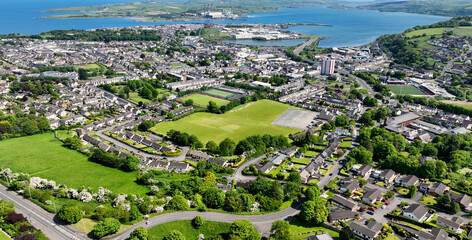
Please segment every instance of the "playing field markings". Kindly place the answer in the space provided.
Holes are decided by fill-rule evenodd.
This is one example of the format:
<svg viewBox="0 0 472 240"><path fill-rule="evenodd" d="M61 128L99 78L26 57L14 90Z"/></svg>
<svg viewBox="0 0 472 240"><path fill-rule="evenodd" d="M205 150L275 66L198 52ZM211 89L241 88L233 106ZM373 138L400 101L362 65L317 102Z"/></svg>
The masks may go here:
<svg viewBox="0 0 472 240"><path fill-rule="evenodd" d="M224 127L219 127L220 129L233 133L233 131L228 129L222 128Z"/></svg>

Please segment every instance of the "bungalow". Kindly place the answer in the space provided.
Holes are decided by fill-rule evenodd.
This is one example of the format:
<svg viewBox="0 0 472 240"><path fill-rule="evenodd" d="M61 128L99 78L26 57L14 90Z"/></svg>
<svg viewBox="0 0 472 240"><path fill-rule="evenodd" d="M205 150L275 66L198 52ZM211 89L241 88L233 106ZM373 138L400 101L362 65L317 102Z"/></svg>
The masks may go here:
<svg viewBox="0 0 472 240"><path fill-rule="evenodd" d="M364 189L364 194L362 198L362 201L373 204L374 203L377 201L381 201L383 198L382 192L380 190L376 189L366 189L368 188Z"/></svg>
<svg viewBox="0 0 472 240"><path fill-rule="evenodd" d="M153 143L149 146L152 148L157 151L161 151L161 150L163 146L155 142L151 142Z"/></svg>
<svg viewBox="0 0 472 240"><path fill-rule="evenodd" d="M428 211L427 210L423 205L419 204L411 204L407 209L403 211L403 215L411 219L418 221L422 221L424 220L426 216Z"/></svg>
<svg viewBox="0 0 472 240"><path fill-rule="evenodd" d="M145 138L137 134L134 134L132 138L132 140L136 142L137 143L141 143L143 140Z"/></svg>
<svg viewBox="0 0 472 240"><path fill-rule="evenodd" d="M274 155L270 157L269 158L269 162L270 160L273 164L278 165L282 164L283 162L287 157L287 155L281 154L276 154L278 155Z"/></svg>
<svg viewBox="0 0 472 240"><path fill-rule="evenodd" d="M422 230L418 232L418 240L446 240L451 239L453 238L448 238L448 234L444 229L438 228L434 228L429 231L430 230L422 229Z"/></svg>
<svg viewBox="0 0 472 240"><path fill-rule="evenodd" d="M373 169L372 166L371 166L367 164L363 164L357 171L357 174L361 176L365 179L369 177Z"/></svg>
<svg viewBox="0 0 472 240"><path fill-rule="evenodd" d="M311 235L304 239L307 240L333 240L333 237L327 233L323 233L321 234L315 235Z"/></svg>
<svg viewBox="0 0 472 240"><path fill-rule="evenodd" d="M157 160L153 160L149 165L151 166L149 167L162 169L164 170L167 170L170 164L171 163L163 161Z"/></svg>
<svg viewBox="0 0 472 240"><path fill-rule="evenodd" d="M428 191L432 186L432 185L433 184L429 183L424 182L426 183L421 183L418 188L419 191L423 193L427 193Z"/></svg>
<svg viewBox="0 0 472 240"><path fill-rule="evenodd" d="M452 200L460 205L462 210L464 210L468 208L471 202L471 198L468 195L464 194L459 194L452 192L451 191L451 196Z"/></svg>
<svg viewBox="0 0 472 240"><path fill-rule="evenodd" d="M402 178L397 180L396 178L395 183L403 187L409 187L411 185L415 185L416 187L419 183L419 178L413 175L407 175Z"/></svg>
<svg viewBox="0 0 472 240"><path fill-rule="evenodd" d="M358 213L348 210L342 210L338 211L330 212L328 218L330 222L339 221L337 220L342 220L344 221L354 219L358 214Z"/></svg>
<svg viewBox="0 0 472 240"><path fill-rule="evenodd" d="M293 146L289 148L284 148L280 150L280 154L281 153L290 157L292 157L298 150L299 149L295 146Z"/></svg>
<svg viewBox="0 0 472 240"><path fill-rule="evenodd" d="M440 226L450 230L456 232L458 231L463 221L462 219L456 216L451 219L448 219L444 217L440 216L439 215L436 221L436 224Z"/></svg>
<svg viewBox="0 0 472 240"><path fill-rule="evenodd" d="M345 208L352 211L356 211L360 208L357 202L354 201L350 199L344 197L338 194L334 194L331 200L335 205Z"/></svg>
<svg viewBox="0 0 472 240"><path fill-rule="evenodd" d="M188 154L191 158L201 160L206 160L210 159L211 156L206 153L201 151L197 151L191 150Z"/></svg>
<svg viewBox="0 0 472 240"><path fill-rule="evenodd" d="M225 159L214 158L210 157L207 161L209 163L213 163L224 167L228 165L229 163L229 161Z"/></svg>
<svg viewBox="0 0 472 240"><path fill-rule="evenodd" d="M263 165L259 170L262 171L262 172L267 174L268 173L274 168L274 166L272 162L269 161Z"/></svg>
<svg viewBox="0 0 472 240"><path fill-rule="evenodd" d="M368 240L372 240L376 238L379 234L381 231L382 227L383 226L375 221L370 221L369 223L365 224L358 222L352 222L348 227L358 236L364 239Z"/></svg>
<svg viewBox="0 0 472 240"><path fill-rule="evenodd" d="M79 128L77 129L76 130L77 135L81 140L83 137L86 133L83 129Z"/></svg>
<svg viewBox="0 0 472 240"><path fill-rule="evenodd" d="M97 144L101 143L101 141L87 134L86 133L83 137L83 140L88 142L93 145L99 145Z"/></svg>
<svg viewBox="0 0 472 240"><path fill-rule="evenodd" d="M450 189L450 187L442 183L438 182L437 182L433 184L432 185L428 190L428 193L433 196L438 197L444 194L445 191L449 191Z"/></svg>
<svg viewBox="0 0 472 240"><path fill-rule="evenodd" d="M390 169L386 169L379 174L379 179L389 184L391 184L394 180L396 175L394 171Z"/></svg>
<svg viewBox="0 0 472 240"><path fill-rule="evenodd" d="M169 164L168 171L183 172L185 172L189 170L189 165L188 163L180 162L173 162Z"/></svg>
<svg viewBox="0 0 472 240"><path fill-rule="evenodd" d="M360 188L359 181L358 179L350 178L350 180L349 181L343 180L341 180L342 184L339 188L340 191L346 192L348 189L351 192L353 192L359 189Z"/></svg>

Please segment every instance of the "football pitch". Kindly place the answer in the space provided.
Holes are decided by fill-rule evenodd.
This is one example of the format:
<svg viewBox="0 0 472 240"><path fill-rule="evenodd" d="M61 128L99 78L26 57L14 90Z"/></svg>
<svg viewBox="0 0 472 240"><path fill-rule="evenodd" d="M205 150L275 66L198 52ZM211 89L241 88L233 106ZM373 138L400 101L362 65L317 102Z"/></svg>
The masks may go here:
<svg viewBox="0 0 472 240"><path fill-rule="evenodd" d="M236 95L235 93L227 91L225 91L217 89L209 89L203 92L209 94L219 97L224 98L226 98L225 99Z"/></svg>
<svg viewBox="0 0 472 240"><path fill-rule="evenodd" d="M388 85L388 88L394 93L398 95L426 95L426 94L417 88L413 86L409 85Z"/></svg>
<svg viewBox="0 0 472 240"><path fill-rule="evenodd" d="M205 95L197 93L198 94L194 94L183 97L178 99L178 101L183 102L187 101L187 100L191 99L193 100L193 104L197 106L206 108L208 105L210 100L211 101L216 102L217 106L221 106L226 105L229 101L222 99Z"/></svg>
<svg viewBox="0 0 472 240"><path fill-rule="evenodd" d="M288 109L293 107L278 102L267 100L261 100L256 102L252 102L238 107L224 114L214 114L203 112L199 112L174 122L164 122L156 125L152 130L158 133L165 134L172 129L188 133L192 135L196 135L205 145L208 141L212 140L218 143L227 137L236 142L249 136L266 134L287 136L291 133L295 133L301 130L280 126L270 124L284 113Z"/></svg>

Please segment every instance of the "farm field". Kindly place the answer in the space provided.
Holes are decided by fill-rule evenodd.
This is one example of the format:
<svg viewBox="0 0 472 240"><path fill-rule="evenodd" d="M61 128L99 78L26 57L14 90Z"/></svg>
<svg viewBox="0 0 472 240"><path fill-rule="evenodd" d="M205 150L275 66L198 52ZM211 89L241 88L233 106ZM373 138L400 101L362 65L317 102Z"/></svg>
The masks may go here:
<svg viewBox="0 0 472 240"><path fill-rule="evenodd" d="M178 101L184 102L190 99L192 99L194 103L194 105L207 108L209 101L213 101L218 105L216 106L221 106L226 105L229 101L213 97L205 95L200 94L196 93L198 94L194 94L180 98Z"/></svg>
<svg viewBox="0 0 472 240"><path fill-rule="evenodd" d="M405 34L406 37L412 37L421 36L424 34L428 36L435 35L440 35L442 34L447 30L451 28L426 28L428 29L424 29L416 30L412 31Z"/></svg>
<svg viewBox="0 0 472 240"><path fill-rule="evenodd" d="M415 87L410 85L388 85L388 88L394 93L398 95L402 94L405 95L426 95L426 94L422 92L422 91Z"/></svg>
<svg viewBox="0 0 472 240"><path fill-rule="evenodd" d="M204 225L198 229L195 229L192 225L190 220L180 220L172 222L165 223L149 229L149 240L160 240L162 239L173 230L179 230L184 235L186 239L198 239L199 234L203 234L207 238L214 235L230 233L230 223L217 222L211 221L205 221Z"/></svg>
<svg viewBox="0 0 472 240"><path fill-rule="evenodd" d="M230 111L220 115L203 112L199 112L174 122L164 122L156 125L152 130L158 133L164 134L173 129L195 135L204 143L212 140L218 143L228 137L234 141L238 141L252 135L262 134L283 135L287 136L291 133L295 133L301 130L274 125L270 124L292 106L268 100L260 100L260 101L249 103L238 107Z"/></svg>
<svg viewBox="0 0 472 240"><path fill-rule="evenodd" d="M223 98L226 98L231 97L237 94L230 92L217 89L209 89L203 92L209 94Z"/></svg>
<svg viewBox="0 0 472 240"><path fill-rule="evenodd" d="M442 102L458 106L463 107L467 109L472 109L472 102L461 101L445 100L440 101Z"/></svg>
<svg viewBox="0 0 472 240"><path fill-rule="evenodd" d="M90 187L95 191L100 187L108 189L115 193L122 193L143 195L148 192L148 188L135 183L137 173L127 173L117 169L110 168L88 161L87 157L79 152L62 147L62 142L55 138L53 133L46 133L25 137L9 139L0 141L0 169L9 168L14 172L21 172L28 173L32 176L36 176L56 181L57 184L62 183L67 185L68 187L79 188L83 186Z"/></svg>

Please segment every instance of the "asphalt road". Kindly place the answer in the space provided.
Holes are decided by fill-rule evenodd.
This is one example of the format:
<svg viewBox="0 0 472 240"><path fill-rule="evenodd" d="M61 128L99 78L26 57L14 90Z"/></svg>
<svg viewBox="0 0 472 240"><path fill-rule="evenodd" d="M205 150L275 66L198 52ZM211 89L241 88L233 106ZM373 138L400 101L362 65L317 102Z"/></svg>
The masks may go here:
<svg viewBox="0 0 472 240"><path fill-rule="evenodd" d="M232 222L236 220L245 219L250 220L263 236L269 236L272 222L276 220L287 220L298 214L300 210L298 210L302 202L300 201L292 205L292 206L278 212L262 215L240 215L209 212L186 211L182 212L177 212L160 215L149 219L147 225L145 220L137 224L123 232L107 239L120 240L127 239L133 230L139 227L145 227L149 229L161 224L178 220L190 220L199 215L203 217L206 220L224 222Z"/></svg>
<svg viewBox="0 0 472 240"><path fill-rule="evenodd" d="M251 176L243 175L242 171L247 167L253 164L259 163L260 161L266 157L266 155L265 154L258 157L252 159L243 163L235 170L234 174L228 177L229 182L230 181L234 179L235 179L238 181L249 181L254 180L258 177L254 176Z"/></svg>
<svg viewBox="0 0 472 240"><path fill-rule="evenodd" d="M78 229L71 225L64 225L59 219L55 218L54 214L49 213L37 205L33 203L19 195L15 192L6 190L8 188L0 184L0 198L15 203L15 209L18 213L22 213L26 217L27 217L32 225L37 228L41 230L48 238L53 240L60 239L90 239L82 232Z"/></svg>

